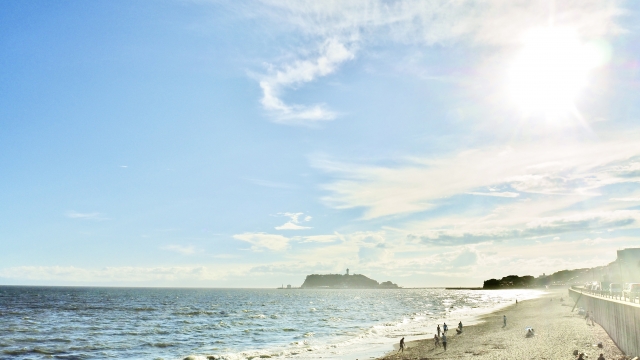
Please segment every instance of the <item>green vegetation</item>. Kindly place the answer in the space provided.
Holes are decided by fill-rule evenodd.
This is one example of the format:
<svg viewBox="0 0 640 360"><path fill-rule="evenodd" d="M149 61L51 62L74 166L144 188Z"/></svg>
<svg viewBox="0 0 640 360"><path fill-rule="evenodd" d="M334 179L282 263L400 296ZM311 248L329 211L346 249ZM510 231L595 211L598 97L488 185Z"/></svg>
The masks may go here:
<svg viewBox="0 0 640 360"><path fill-rule="evenodd" d="M597 267L593 268L586 268L570 270L562 270L549 275L544 274L536 278L529 275L523 276L511 275L498 279L491 279L484 281L483 289L499 289L522 288L530 288L548 286L557 286L578 284L582 284L596 280L604 282L608 280L607 272L604 267Z"/></svg>
<svg viewBox="0 0 640 360"><path fill-rule="evenodd" d="M526 276L520 277L516 275L509 275L499 280L495 279L486 280L483 285L483 289L495 289L518 288L527 288L534 287L535 282L535 278L532 276Z"/></svg>
<svg viewBox="0 0 640 360"><path fill-rule="evenodd" d="M332 274L322 275L314 274L307 276L301 288L364 288L369 289L392 288L398 288L398 286L390 281L387 281L380 284L375 280L369 278L363 275L358 274L350 275Z"/></svg>

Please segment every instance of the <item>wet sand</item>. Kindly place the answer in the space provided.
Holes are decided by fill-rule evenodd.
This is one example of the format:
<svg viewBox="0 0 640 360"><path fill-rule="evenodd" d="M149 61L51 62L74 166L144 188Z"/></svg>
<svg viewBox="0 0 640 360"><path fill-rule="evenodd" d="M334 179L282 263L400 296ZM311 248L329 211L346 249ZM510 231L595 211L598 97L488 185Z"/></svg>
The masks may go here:
<svg viewBox="0 0 640 360"><path fill-rule="evenodd" d="M585 353L587 359L596 360L601 352L608 359L624 359L623 354L603 329L598 325L586 324L584 316L579 316L577 307L573 314L571 311L574 304L566 289L553 290L537 299L523 301L493 313L480 317L480 322L476 325L464 327L461 335L456 335L457 320L452 319L447 336L448 342L446 351L441 347L434 347L433 334L427 339L408 342L404 353L397 353L398 346L395 351L378 360L412 359L448 359L465 358L481 360L490 359L577 359L573 354L574 350ZM529 338L525 337L525 327L532 327L535 331L535 336ZM503 315L507 315L507 325L503 327ZM597 348L598 342L602 342L603 348ZM561 296L565 302L560 301Z"/></svg>

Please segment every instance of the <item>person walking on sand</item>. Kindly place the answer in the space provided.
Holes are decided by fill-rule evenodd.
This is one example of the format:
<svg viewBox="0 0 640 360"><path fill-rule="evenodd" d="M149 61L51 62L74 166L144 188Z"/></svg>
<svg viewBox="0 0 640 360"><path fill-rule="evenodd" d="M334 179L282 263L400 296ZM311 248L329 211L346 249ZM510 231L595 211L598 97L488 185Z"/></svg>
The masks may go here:
<svg viewBox="0 0 640 360"><path fill-rule="evenodd" d="M440 342L440 338L438 337L439 336L434 334L434 349L441 346Z"/></svg>
<svg viewBox="0 0 640 360"><path fill-rule="evenodd" d="M404 337L402 337L399 344L399 348L398 352L402 351L403 353L404 351L405 346Z"/></svg>
<svg viewBox="0 0 640 360"><path fill-rule="evenodd" d="M438 323L437 330L437 335L440 336L441 330L440 326Z"/></svg>
<svg viewBox="0 0 640 360"><path fill-rule="evenodd" d="M463 326L461 320L458 325L458 329L460 330L461 333Z"/></svg>
<svg viewBox="0 0 640 360"><path fill-rule="evenodd" d="M446 323L444 323L443 326L443 334L447 332L448 331L448 327Z"/></svg>
<svg viewBox="0 0 640 360"><path fill-rule="evenodd" d="M441 339L444 350L445 352L447 348L447 340L446 335L444 332Z"/></svg>
<svg viewBox="0 0 640 360"><path fill-rule="evenodd" d="M503 327L506 327L507 325L507 319L506 315L503 315Z"/></svg>

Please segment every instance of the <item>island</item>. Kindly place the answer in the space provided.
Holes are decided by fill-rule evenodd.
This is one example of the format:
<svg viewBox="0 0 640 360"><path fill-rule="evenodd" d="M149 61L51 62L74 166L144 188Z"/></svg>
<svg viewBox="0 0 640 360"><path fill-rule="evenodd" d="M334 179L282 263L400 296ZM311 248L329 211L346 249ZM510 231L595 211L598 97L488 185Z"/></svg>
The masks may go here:
<svg viewBox="0 0 640 360"><path fill-rule="evenodd" d="M308 275L301 287L303 289L325 288L338 289L397 289L400 287L390 281L386 281L381 283L362 274L355 274L349 275L348 268L346 274L316 274Z"/></svg>

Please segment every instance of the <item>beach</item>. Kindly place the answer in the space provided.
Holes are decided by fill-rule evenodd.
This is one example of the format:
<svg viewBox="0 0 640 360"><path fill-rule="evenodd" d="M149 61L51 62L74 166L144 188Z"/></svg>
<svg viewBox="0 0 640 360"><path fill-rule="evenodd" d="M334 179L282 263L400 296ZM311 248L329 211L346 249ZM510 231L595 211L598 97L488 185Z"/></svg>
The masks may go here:
<svg viewBox="0 0 640 360"><path fill-rule="evenodd" d="M595 360L602 353L606 359L625 359L623 354L599 324L586 324L584 316L579 316L577 307L572 313L574 303L569 297L566 289L548 291L539 298L520 302L481 317L476 325L464 327L461 334L456 334L457 321L448 322L449 330L447 334L447 350L434 346L433 336L436 332L436 328L427 339L408 342L403 353L397 353L398 346L390 353L377 360L414 359L448 359L453 358L496 359L576 359L574 351L585 353L587 359ZM532 337L525 337L526 327L532 327L536 334ZM507 325L503 325L503 314L507 319ZM602 342L602 349L597 346L598 342Z"/></svg>

